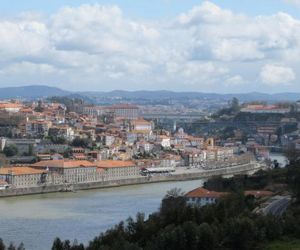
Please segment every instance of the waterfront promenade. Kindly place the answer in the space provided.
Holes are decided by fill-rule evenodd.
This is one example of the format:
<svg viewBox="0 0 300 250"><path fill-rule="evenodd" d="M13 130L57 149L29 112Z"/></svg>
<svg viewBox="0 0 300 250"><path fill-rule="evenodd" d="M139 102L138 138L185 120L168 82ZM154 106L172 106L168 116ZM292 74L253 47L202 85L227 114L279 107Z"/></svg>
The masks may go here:
<svg viewBox="0 0 300 250"><path fill-rule="evenodd" d="M92 182L84 183L73 183L70 188L70 184L68 187L71 191L113 187L131 185L153 183L159 182L178 181L194 180L199 179L204 179L215 176L230 176L245 173L250 174L262 168L260 164L254 161L252 162L228 167L209 170L204 170L197 168L186 169L178 167L174 173L162 174L158 174L150 176L140 176L132 178L120 179L105 181ZM44 185L35 187L0 190L0 197L4 197L26 195L48 193L58 192L66 189L66 185L59 184L61 185Z"/></svg>

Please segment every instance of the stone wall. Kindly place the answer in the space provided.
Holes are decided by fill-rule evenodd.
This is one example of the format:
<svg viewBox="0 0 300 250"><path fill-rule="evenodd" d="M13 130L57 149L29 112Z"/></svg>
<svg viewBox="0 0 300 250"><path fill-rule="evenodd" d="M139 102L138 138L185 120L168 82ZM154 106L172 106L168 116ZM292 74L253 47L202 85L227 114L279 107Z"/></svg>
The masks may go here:
<svg viewBox="0 0 300 250"><path fill-rule="evenodd" d="M73 190L82 190L104 188L121 186L142 184L160 182L178 181L182 181L208 178L213 176L224 175L231 175L251 172L260 169L260 166L256 163L252 163L248 164L240 165L228 168L209 170L198 172L178 174L168 175L158 175L150 177L144 176L133 178L127 179L115 180L96 182L82 183L74 184L71 186ZM0 197L5 197L37 194L59 192L66 189L71 188L64 185L49 185L43 186L26 188L8 189L4 190L0 190Z"/></svg>

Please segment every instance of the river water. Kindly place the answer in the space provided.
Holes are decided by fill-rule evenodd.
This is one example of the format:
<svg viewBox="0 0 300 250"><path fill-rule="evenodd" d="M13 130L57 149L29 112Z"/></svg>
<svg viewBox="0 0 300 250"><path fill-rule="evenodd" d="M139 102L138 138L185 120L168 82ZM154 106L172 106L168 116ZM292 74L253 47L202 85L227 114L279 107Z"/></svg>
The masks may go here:
<svg viewBox="0 0 300 250"><path fill-rule="evenodd" d="M79 191L75 193L58 193L18 197L6 198L0 198L0 236L7 245L11 241L17 244L24 242L26 250L47 250L51 249L54 238L58 236L62 239L68 239L72 242L75 238L80 242L86 243L93 238L122 220L126 220L130 216L134 217L138 212L142 212L148 215L159 208L161 200L168 190L175 188L181 188L184 192L203 185L203 180L194 180L196 181L171 182L148 184L84 191Z"/></svg>

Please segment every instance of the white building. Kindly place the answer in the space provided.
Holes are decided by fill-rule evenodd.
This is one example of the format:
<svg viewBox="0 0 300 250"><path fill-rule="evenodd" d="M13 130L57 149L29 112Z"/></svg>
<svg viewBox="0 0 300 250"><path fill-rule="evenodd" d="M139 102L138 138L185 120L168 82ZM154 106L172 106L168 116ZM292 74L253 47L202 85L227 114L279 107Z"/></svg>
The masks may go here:
<svg viewBox="0 0 300 250"><path fill-rule="evenodd" d="M26 124L26 135L33 137L40 136L44 136L48 135L48 131L51 126L51 122L50 121L40 120L36 120L34 121L27 121Z"/></svg>
<svg viewBox="0 0 300 250"><path fill-rule="evenodd" d="M197 206L203 206L216 203L217 200L226 195L226 193L220 192L210 191L201 187L199 187L185 194L186 201L188 205Z"/></svg>

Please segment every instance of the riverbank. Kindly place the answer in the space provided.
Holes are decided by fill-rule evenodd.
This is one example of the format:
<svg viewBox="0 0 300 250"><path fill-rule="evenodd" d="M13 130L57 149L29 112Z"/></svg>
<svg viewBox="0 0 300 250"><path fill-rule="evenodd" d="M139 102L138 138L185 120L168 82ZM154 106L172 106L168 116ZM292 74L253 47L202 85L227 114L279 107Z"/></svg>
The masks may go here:
<svg viewBox="0 0 300 250"><path fill-rule="evenodd" d="M181 171L176 172L170 175L141 176L139 177L124 179L112 180L97 182L82 183L78 183L72 184L72 191L81 190L98 189L103 188L123 186L142 184L161 182L180 181L203 179L211 177L220 175L227 176L244 173L252 173L262 168L258 163L254 162L253 163L243 164L225 168L221 168L212 170L205 170L193 169ZM12 189L0 190L0 197L5 197L18 196L39 194L59 192L66 189L66 186L62 184L63 185L52 185L33 187Z"/></svg>

